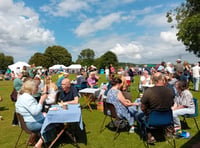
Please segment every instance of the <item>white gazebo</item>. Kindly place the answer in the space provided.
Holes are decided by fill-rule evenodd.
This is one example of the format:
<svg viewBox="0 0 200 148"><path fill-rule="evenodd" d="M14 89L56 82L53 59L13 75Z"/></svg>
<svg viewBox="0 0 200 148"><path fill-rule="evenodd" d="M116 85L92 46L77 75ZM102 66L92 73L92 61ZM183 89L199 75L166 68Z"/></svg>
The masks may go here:
<svg viewBox="0 0 200 148"><path fill-rule="evenodd" d="M53 67L49 67L49 70L59 70L62 66L63 69L67 69L68 68L64 65L63 65L56 64L56 65L51 66Z"/></svg>
<svg viewBox="0 0 200 148"><path fill-rule="evenodd" d="M82 66L79 64L73 64L69 66L66 68L70 73L72 73L79 72Z"/></svg>
<svg viewBox="0 0 200 148"><path fill-rule="evenodd" d="M22 71L24 65L25 66L26 66L28 70L30 67L30 65L29 64L25 62L20 61L18 62L17 62L13 64L8 66L9 70L10 68L12 72L13 70L15 74L20 71Z"/></svg>

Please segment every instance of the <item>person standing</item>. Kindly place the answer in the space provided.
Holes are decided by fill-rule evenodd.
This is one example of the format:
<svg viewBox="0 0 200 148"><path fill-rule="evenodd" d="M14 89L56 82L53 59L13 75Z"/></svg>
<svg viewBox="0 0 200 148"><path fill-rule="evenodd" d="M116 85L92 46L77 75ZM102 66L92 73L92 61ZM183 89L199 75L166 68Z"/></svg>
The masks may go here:
<svg viewBox="0 0 200 148"><path fill-rule="evenodd" d="M193 75L193 85L194 91L198 91L199 87L199 83L200 71L199 63L195 63L194 67L192 67L192 70L191 68Z"/></svg>
<svg viewBox="0 0 200 148"><path fill-rule="evenodd" d="M110 72L108 67L106 65L105 70L106 80L109 81L109 74Z"/></svg>
<svg viewBox="0 0 200 148"><path fill-rule="evenodd" d="M111 63L110 65L110 71L111 73L115 73L115 69Z"/></svg>

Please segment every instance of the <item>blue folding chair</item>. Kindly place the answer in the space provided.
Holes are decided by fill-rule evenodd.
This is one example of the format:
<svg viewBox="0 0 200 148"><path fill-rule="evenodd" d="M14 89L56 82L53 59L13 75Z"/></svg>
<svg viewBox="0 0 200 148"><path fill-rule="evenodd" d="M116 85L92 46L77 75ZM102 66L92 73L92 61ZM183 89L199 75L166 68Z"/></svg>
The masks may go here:
<svg viewBox="0 0 200 148"><path fill-rule="evenodd" d="M172 126L173 128L173 119L172 110L170 109L155 109L151 111L148 117L148 118L145 119L144 124L145 128L144 126L144 134L146 137L147 140L148 138L147 133L147 129L166 128ZM176 147L175 141L175 137L173 136L172 135L173 141L173 147ZM148 141L147 143L147 147L149 147Z"/></svg>
<svg viewBox="0 0 200 148"><path fill-rule="evenodd" d="M195 123L198 130L199 132L199 127L197 121L196 122L196 118L198 115L198 99L194 98L193 98L195 106L195 113L193 114L187 114L183 115L184 120L183 118L183 120L186 124L186 118L193 118Z"/></svg>

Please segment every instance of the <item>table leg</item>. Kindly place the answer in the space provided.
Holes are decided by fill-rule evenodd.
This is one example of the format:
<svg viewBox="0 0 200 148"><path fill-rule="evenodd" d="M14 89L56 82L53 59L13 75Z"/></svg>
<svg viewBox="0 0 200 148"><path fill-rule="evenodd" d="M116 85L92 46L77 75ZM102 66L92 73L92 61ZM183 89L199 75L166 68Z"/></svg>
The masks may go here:
<svg viewBox="0 0 200 148"><path fill-rule="evenodd" d="M90 95L84 94L83 95L83 96L85 100L85 105L87 105L90 109L92 113L93 111L90 105L91 99L91 98L93 94L88 94Z"/></svg>
<svg viewBox="0 0 200 148"><path fill-rule="evenodd" d="M53 140L48 148L51 148L58 139L62 134L65 130L67 128L68 124L66 124L63 129L62 129L54 140Z"/></svg>

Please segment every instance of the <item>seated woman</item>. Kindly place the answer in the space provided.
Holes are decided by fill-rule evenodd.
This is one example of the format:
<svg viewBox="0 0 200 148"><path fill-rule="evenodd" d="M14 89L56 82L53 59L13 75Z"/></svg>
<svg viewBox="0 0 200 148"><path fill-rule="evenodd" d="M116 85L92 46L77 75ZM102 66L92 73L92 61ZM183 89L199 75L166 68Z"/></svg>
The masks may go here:
<svg viewBox="0 0 200 148"><path fill-rule="evenodd" d="M146 70L142 73L144 74L140 76L139 89L139 91L143 92L145 88L142 86L147 85L148 85L152 84L152 80L150 75L149 75L147 70Z"/></svg>
<svg viewBox="0 0 200 148"><path fill-rule="evenodd" d="M178 116L184 115L187 114L194 114L195 112L195 107L192 94L191 93L188 89L188 86L186 82L182 81L178 81L176 87L177 91L178 89L179 96L177 97L175 97L175 101L173 107L172 106L173 115L174 125L175 131L179 129L181 129L181 124L180 120Z"/></svg>
<svg viewBox="0 0 200 148"><path fill-rule="evenodd" d="M88 79L87 80L88 84L90 88L98 88L98 82L99 78L100 77L96 76L96 72L90 72L90 75Z"/></svg>
<svg viewBox="0 0 200 148"><path fill-rule="evenodd" d="M23 117L26 125L29 130L33 132L37 132L40 131L41 128L44 121L44 117L41 111L42 109L43 103L47 98L47 94L45 93L42 94L40 98L39 103L37 101L32 95L37 93L38 89L38 86L36 80L30 79L28 79L28 80L24 82L21 89L19 94L20 94L15 105L16 109L16 112L21 114ZM43 138L46 143L49 140L51 140L55 137L51 137L54 135L49 132L47 136ZM35 147L42 147L43 140L41 139L40 138ZM54 131L51 127L51 133L56 131Z"/></svg>
<svg viewBox="0 0 200 148"><path fill-rule="evenodd" d="M45 79L45 84L43 90L43 92L47 92L47 96L48 96L46 100L45 101L45 110L47 111L49 107L51 104L55 104L56 100L56 96L58 92L58 88L56 84L53 82L52 83L51 76L47 76Z"/></svg>
<svg viewBox="0 0 200 148"><path fill-rule="evenodd" d="M108 91L112 88L112 87L111 83L114 78L115 75L113 74L109 74L109 81L106 88L104 95L107 96Z"/></svg>
<svg viewBox="0 0 200 148"><path fill-rule="evenodd" d="M129 121L130 128L129 132L132 133L134 133L134 125L133 127L134 121L134 114L136 113L135 106L133 105L138 105L138 103L133 103L129 100L124 98L124 97L121 91L120 90L121 85L122 81L120 78L114 78L111 83L112 84L112 88L108 91L107 97L107 101L108 103L112 103L115 106L117 114L120 118L124 118Z"/></svg>
<svg viewBox="0 0 200 148"><path fill-rule="evenodd" d="M43 103L47 97L47 96L48 95L44 94L40 97L39 104L37 101L32 95L37 93L38 90L38 86L36 80L30 79L28 79L28 80L24 82L20 91L20 94L15 105L16 109L16 112L21 114L23 117L25 122L28 129L34 132L35 131L39 131L41 128L44 121L44 117L41 111Z"/></svg>

